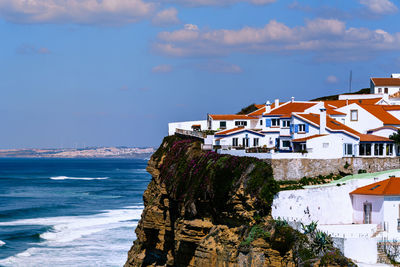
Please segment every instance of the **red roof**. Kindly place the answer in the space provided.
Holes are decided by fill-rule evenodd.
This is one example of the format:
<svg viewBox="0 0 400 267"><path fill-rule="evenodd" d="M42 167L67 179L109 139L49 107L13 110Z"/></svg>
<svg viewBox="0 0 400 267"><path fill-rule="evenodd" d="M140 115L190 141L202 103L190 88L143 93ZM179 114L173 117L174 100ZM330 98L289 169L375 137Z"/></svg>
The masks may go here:
<svg viewBox="0 0 400 267"><path fill-rule="evenodd" d="M368 105L376 104L380 99L381 101L382 97L378 98L364 99L358 99L340 100L329 100L323 101L325 104L325 106L328 105L338 108L355 103L360 104L370 104Z"/></svg>
<svg viewBox="0 0 400 267"><path fill-rule="evenodd" d="M358 188L350 193L350 194L363 195L374 195L385 196L396 195L400 195L400 178L394 177L378 182L362 187Z"/></svg>
<svg viewBox="0 0 400 267"><path fill-rule="evenodd" d="M388 112L385 109L383 105L360 105L361 107L370 113L383 122L384 125L388 125L386 124L393 125L400 125L400 120L399 120Z"/></svg>
<svg viewBox="0 0 400 267"><path fill-rule="evenodd" d="M261 105L254 105L259 109L248 114L246 115L251 116L261 116L265 111L265 104ZM273 109L275 107L275 103L272 103L271 105L271 109Z"/></svg>
<svg viewBox="0 0 400 267"><path fill-rule="evenodd" d="M386 142L393 142L391 139L379 136L377 136L369 134L362 134L347 126L327 116L326 121L326 128L332 131L343 131L348 133L360 139L360 141L369 142L379 141ZM298 116L311 122L319 127L320 123L320 115L318 114L311 113L309 114L295 114Z"/></svg>
<svg viewBox="0 0 400 267"><path fill-rule="evenodd" d="M316 134L318 135L314 135L302 138L294 139L293 138L292 142L306 142L308 140L319 137L323 136L327 136L324 134Z"/></svg>
<svg viewBox="0 0 400 267"><path fill-rule="evenodd" d="M253 133L257 134L264 135L263 133L259 132L249 129L247 129L243 127L239 127L231 129L220 131L221 132L217 132L214 134L219 136L224 135L228 135L232 133L243 131L253 132Z"/></svg>
<svg viewBox="0 0 400 267"><path fill-rule="evenodd" d="M231 114L223 115L209 114L210 117L214 120L244 120L255 119L255 118L247 116L248 115L239 115Z"/></svg>
<svg viewBox="0 0 400 267"><path fill-rule="evenodd" d="M317 104L318 103L312 102L287 102L287 103L280 106L276 108L271 110L272 111L267 114L270 115L280 115L287 116L293 113L294 112L303 112L307 109Z"/></svg>
<svg viewBox="0 0 400 267"><path fill-rule="evenodd" d="M386 125L387 126L383 126L376 128L368 130L367 132L373 132L378 131L384 129L391 129L396 131L400 129L399 128L394 126Z"/></svg>
<svg viewBox="0 0 400 267"><path fill-rule="evenodd" d="M390 110L400 110L400 105L382 105L383 109L387 111Z"/></svg>
<svg viewBox="0 0 400 267"><path fill-rule="evenodd" d="M400 79L398 78L371 78L371 80L374 84L376 86L400 86Z"/></svg>

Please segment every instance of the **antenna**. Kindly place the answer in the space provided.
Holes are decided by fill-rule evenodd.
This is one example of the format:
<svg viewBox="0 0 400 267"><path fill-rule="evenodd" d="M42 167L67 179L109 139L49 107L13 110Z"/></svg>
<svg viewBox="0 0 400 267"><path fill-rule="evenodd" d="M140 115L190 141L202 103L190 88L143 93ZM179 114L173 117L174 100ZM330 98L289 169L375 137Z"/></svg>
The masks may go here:
<svg viewBox="0 0 400 267"><path fill-rule="evenodd" d="M349 93L351 93L352 89L352 70L350 70L349 85Z"/></svg>

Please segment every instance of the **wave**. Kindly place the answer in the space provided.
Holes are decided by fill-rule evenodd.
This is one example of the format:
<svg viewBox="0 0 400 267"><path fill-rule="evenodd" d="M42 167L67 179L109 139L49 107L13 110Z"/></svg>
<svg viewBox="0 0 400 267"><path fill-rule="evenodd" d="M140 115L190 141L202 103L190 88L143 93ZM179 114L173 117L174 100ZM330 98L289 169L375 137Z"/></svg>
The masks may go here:
<svg viewBox="0 0 400 267"><path fill-rule="evenodd" d="M1 239L0 242L0 247L4 245L5 245L5 241L4 243Z"/></svg>
<svg viewBox="0 0 400 267"><path fill-rule="evenodd" d="M120 222L130 222L130 224L136 224L141 215L143 206L133 206L132 208L128 208L113 210L108 210L98 214L93 215L73 216L66 216L30 219L24 219L6 222L0 222L0 226L36 225L41 225L50 226L50 230L41 234L39 237L49 242L61 243L73 241L82 237L106 230L120 227Z"/></svg>
<svg viewBox="0 0 400 267"><path fill-rule="evenodd" d="M50 177L51 180L105 180L110 178L108 177L98 177L94 178L86 177L75 177L61 176L57 176L55 177Z"/></svg>

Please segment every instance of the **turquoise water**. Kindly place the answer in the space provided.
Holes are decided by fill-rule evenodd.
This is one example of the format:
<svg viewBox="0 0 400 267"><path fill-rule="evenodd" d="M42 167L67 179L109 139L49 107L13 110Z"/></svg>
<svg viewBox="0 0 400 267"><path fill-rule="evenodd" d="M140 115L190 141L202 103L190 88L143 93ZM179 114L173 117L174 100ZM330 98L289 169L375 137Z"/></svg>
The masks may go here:
<svg viewBox="0 0 400 267"><path fill-rule="evenodd" d="M135 237L134 230L140 217L143 208L142 195L151 177L145 170L148 161L135 159L0 159L0 266L122 266L126 259L128 251Z"/></svg>

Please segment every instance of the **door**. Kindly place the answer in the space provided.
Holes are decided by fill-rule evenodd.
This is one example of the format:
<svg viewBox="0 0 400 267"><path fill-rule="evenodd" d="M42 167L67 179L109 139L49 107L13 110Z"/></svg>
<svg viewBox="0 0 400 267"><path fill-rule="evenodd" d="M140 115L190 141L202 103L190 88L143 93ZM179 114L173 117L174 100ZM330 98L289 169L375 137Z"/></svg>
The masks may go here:
<svg viewBox="0 0 400 267"><path fill-rule="evenodd" d="M364 203L364 224L371 224L371 221L372 205L371 203Z"/></svg>

